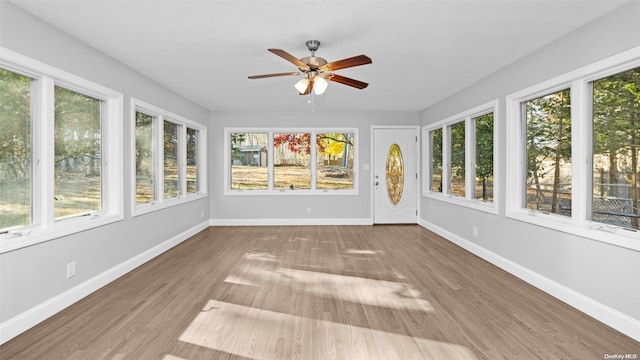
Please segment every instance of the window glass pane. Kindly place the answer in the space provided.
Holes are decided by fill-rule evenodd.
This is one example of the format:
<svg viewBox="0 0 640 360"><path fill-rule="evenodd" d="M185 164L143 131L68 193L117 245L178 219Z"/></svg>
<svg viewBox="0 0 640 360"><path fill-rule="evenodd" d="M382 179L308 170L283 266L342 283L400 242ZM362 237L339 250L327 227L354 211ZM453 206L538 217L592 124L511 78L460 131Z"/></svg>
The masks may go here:
<svg viewBox="0 0 640 360"><path fill-rule="evenodd" d="M168 121L164 121L164 194L164 198L168 198L177 197L179 194L179 184L178 161L178 125Z"/></svg>
<svg viewBox="0 0 640 360"><path fill-rule="evenodd" d="M193 193L197 192L199 187L198 180L198 171L197 167L198 163L198 137L199 133L196 129L187 128L187 142L186 147L187 162L186 169L187 193Z"/></svg>
<svg viewBox="0 0 640 360"><path fill-rule="evenodd" d="M0 230L27 225L31 225L31 95L31 79L5 70L0 69L0 215Z"/></svg>
<svg viewBox="0 0 640 360"><path fill-rule="evenodd" d="M527 182L526 186L527 208L568 216L571 216L571 130L570 107L570 90L566 89L555 93L528 101L524 104L526 116L526 135L527 147L526 151L527 169Z"/></svg>
<svg viewBox="0 0 640 360"><path fill-rule="evenodd" d="M316 189L330 189L334 190L343 189L354 189L353 174L353 147L354 133L321 133L316 135L317 156L316 173Z"/></svg>
<svg viewBox="0 0 640 360"><path fill-rule="evenodd" d="M431 145L431 172L430 187L431 191L436 192L442 192L442 155L443 157L442 148L442 141L443 133L442 129L437 129L430 131Z"/></svg>
<svg viewBox="0 0 640 360"><path fill-rule="evenodd" d="M311 189L310 155L310 133L276 133L274 136L274 189Z"/></svg>
<svg viewBox="0 0 640 360"><path fill-rule="evenodd" d="M156 198L155 194L154 177L153 144L153 129L154 117L140 112L136 112L136 190L136 203L144 203L152 201Z"/></svg>
<svg viewBox="0 0 640 360"><path fill-rule="evenodd" d="M593 82L593 166L592 221L635 229L639 229L638 190L640 183L638 176L640 169L639 163L640 129L640 67Z"/></svg>
<svg viewBox="0 0 640 360"><path fill-rule="evenodd" d="M268 154L267 150L268 142L268 133L230 133L231 152L231 189L248 190L263 190L268 189Z"/></svg>
<svg viewBox="0 0 640 360"><path fill-rule="evenodd" d="M460 122L450 126L450 134L451 140L450 151L451 157L450 190L451 195L465 197L465 122Z"/></svg>
<svg viewBox="0 0 640 360"><path fill-rule="evenodd" d="M475 144L476 148L475 155L475 199L492 202L493 200L493 185L494 181L493 177L494 173L493 165L494 123L494 114L490 113L474 118L475 132Z"/></svg>
<svg viewBox="0 0 640 360"><path fill-rule="evenodd" d="M55 141L55 147L54 218L58 219L69 216L97 211L101 210L101 101L92 97L59 87L55 87L54 101L55 105L54 135Z"/></svg>

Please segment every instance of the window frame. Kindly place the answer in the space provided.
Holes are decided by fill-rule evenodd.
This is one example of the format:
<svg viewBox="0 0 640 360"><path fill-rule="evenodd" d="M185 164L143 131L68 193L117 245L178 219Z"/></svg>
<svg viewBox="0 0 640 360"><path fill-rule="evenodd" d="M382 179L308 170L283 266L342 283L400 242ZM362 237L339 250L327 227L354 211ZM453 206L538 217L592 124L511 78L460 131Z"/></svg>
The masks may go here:
<svg viewBox="0 0 640 360"><path fill-rule="evenodd" d="M5 48L0 48L0 65L3 69L32 78L31 120L32 192L31 214L33 222L29 225L10 230L0 235L0 254L115 222L123 219L123 173L122 169L123 125L123 94L99 84L30 58ZM54 90L56 86L77 92L100 100L102 108L101 121L101 190L102 204L101 211L86 213L55 220L53 199L54 189L54 99Z"/></svg>
<svg viewBox="0 0 640 360"><path fill-rule="evenodd" d="M506 110L507 114L506 135L507 152L506 157L506 174L507 184L505 217L587 238L635 250L640 250L640 231L591 221L589 211L591 207L593 162L592 154L593 136L591 113L591 82L612 75L640 66L640 46L626 51L521 90L507 96ZM572 146L572 208L571 217L562 216L535 211L526 208L526 200L523 195L525 185L523 162L526 143L522 120L522 101L567 88L571 91Z"/></svg>
<svg viewBox="0 0 640 360"><path fill-rule="evenodd" d="M322 127L324 128L293 128L235 127L224 128L224 195L240 196L263 195L351 195L359 195L359 139L358 128ZM268 182L267 189L258 189L254 190L242 189L231 189L231 133L266 133L268 141ZM353 158L353 189L317 189L317 148L315 141L317 134L323 133L352 133L354 145ZM310 160L311 184L311 189L274 189L274 143L273 138L274 134L281 134L283 133L299 134L306 133L311 133Z"/></svg>
<svg viewBox="0 0 640 360"><path fill-rule="evenodd" d="M130 109L131 129L131 180L131 204L132 217L138 216L188 202L207 197L207 169L206 164L207 128L206 126L143 101L132 97ZM154 167L153 171L154 185L154 199L148 202L140 203L136 202L136 115L137 111L153 117L152 126L152 147ZM178 195L174 197L164 198L164 153L163 126L165 121L178 125ZM187 144L187 128L198 131L196 170L198 188L196 192L187 192L186 180Z"/></svg>
<svg viewBox="0 0 640 360"><path fill-rule="evenodd" d="M424 197L446 202L493 214L498 214L499 194L499 165L497 155L499 153L498 130L497 122L499 101L496 99L428 125L422 127L423 150L422 165L423 172L422 195ZM475 118L489 113L493 113L494 122L493 127L493 201L482 201L475 198L476 160L475 126ZM463 122L465 123L465 196L455 196L450 194L451 160L450 148L451 144L451 137L450 130L451 126ZM441 128L443 141L442 148L443 156L442 163L442 192L432 191L430 181L431 177L432 151L430 132Z"/></svg>

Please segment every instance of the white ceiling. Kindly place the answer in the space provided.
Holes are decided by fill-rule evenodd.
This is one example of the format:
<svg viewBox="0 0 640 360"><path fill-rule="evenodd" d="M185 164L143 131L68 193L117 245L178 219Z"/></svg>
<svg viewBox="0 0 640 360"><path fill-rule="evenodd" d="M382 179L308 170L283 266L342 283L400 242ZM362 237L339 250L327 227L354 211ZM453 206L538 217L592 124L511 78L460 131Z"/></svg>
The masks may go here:
<svg viewBox="0 0 640 360"><path fill-rule="evenodd" d="M296 71L294 65L269 52L266 48L280 48L298 57L309 56L304 41L315 38L322 43L315 55L333 61L364 53L373 59L373 64L340 70L335 73L370 83L368 88L359 90L332 82L324 95L315 97L315 109L332 110L418 111L450 95L621 5L627 0L582 0L420 1L315 1L301 0L279 1L149 1L50 1L16 0L18 6L211 111L279 110L308 108L307 96L299 96L293 86L297 77L286 77L249 80L248 75Z"/></svg>

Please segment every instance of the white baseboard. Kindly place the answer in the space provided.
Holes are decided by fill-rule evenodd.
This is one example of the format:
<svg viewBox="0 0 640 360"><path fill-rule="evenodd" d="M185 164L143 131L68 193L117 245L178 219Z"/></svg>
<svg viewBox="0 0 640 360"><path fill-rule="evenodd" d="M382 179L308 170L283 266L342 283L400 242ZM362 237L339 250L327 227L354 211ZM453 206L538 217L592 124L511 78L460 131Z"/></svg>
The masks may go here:
<svg viewBox="0 0 640 360"><path fill-rule="evenodd" d="M144 252L124 262L119 264L100 274L20 314L0 324L0 345L8 341L78 301L113 281L168 250L208 227L209 223L205 221L167 240Z"/></svg>
<svg viewBox="0 0 640 360"><path fill-rule="evenodd" d="M587 296L539 274L523 266L501 256L425 220L420 219L419 224L470 252L545 292L607 325L640 342L640 321L605 305Z"/></svg>
<svg viewBox="0 0 640 360"><path fill-rule="evenodd" d="M209 223L212 226L295 226L318 225L373 225L373 220L370 218L319 218L299 219L294 219L211 219Z"/></svg>

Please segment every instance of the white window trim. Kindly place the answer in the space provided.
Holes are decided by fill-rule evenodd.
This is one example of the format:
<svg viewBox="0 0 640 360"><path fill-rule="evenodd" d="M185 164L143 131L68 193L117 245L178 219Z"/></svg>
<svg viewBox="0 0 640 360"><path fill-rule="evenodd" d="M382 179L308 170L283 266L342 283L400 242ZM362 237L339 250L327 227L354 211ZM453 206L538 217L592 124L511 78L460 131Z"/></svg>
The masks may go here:
<svg viewBox="0 0 640 360"><path fill-rule="evenodd" d="M123 219L123 157L122 150L123 94L93 82L4 48L0 48L0 65L8 70L31 77L33 80L32 121L32 210L33 224L0 235L0 254L115 222ZM60 86L95 98L103 101L104 115L101 120L102 134L102 211L74 216L54 221L52 195L54 191L53 177L54 129L54 86Z"/></svg>
<svg viewBox="0 0 640 360"><path fill-rule="evenodd" d="M237 128L224 128L224 164L225 168L224 181L224 195L237 195L241 196L262 195L359 195L359 155L360 151L359 146L359 137L357 128L343 128L337 127L319 128ZM353 172L353 189L345 190L321 189L316 189L316 146L310 146L310 155L311 189L273 189L274 180L273 175L273 165L274 161L273 146L273 135L277 133L310 133L314 140L317 133L354 133ZM231 189L230 138L230 133L268 133L268 156L269 172L268 183L269 189L261 190L253 190Z"/></svg>
<svg viewBox="0 0 640 360"><path fill-rule="evenodd" d="M588 220L591 194L592 158L591 150L592 140L591 119L586 118L590 113L589 82L617 73L640 66L640 46L519 91L506 97L507 121L506 142L508 151L506 169L507 186L505 215L509 218L567 233L635 250L640 250L640 231L635 231ZM568 217L531 210L524 205L524 152L524 131L521 116L521 102L567 88L571 88L572 150L572 216Z"/></svg>
<svg viewBox="0 0 640 360"><path fill-rule="evenodd" d="M131 124L131 147L130 151L131 157L131 177L130 181L132 190L131 201L131 209L133 217L207 197L207 161L206 157L207 149L207 130L206 126L143 101L135 98L131 98L130 114ZM136 116L137 111L141 112L154 117L153 132L154 139L153 144L154 160L154 182L156 199L147 203L136 203L136 171L135 167ZM164 165L163 156L164 152L163 131L164 120L178 125L178 131L179 193L177 197L164 198ZM197 165L198 191L191 193L186 193L186 128L190 128L198 131Z"/></svg>
<svg viewBox="0 0 640 360"><path fill-rule="evenodd" d="M498 113L498 99L494 100L428 125L422 127L423 148L424 154L422 167L423 171L422 196L433 199L493 214L498 213L500 183L499 182L499 167L498 156L499 152ZM493 150L494 180L493 202L486 202L475 199L475 153L476 149L475 138L475 129L472 125L474 118L490 113L494 114L493 140L494 144ZM465 197L448 194L450 178L450 126L460 122L465 122ZM431 150L432 146L429 132L438 129L443 129L443 157L442 184L443 192L432 191L430 187L432 154Z"/></svg>

